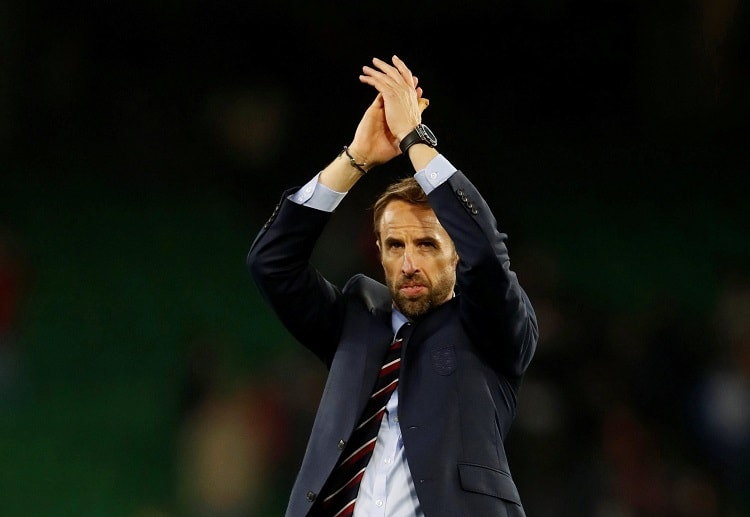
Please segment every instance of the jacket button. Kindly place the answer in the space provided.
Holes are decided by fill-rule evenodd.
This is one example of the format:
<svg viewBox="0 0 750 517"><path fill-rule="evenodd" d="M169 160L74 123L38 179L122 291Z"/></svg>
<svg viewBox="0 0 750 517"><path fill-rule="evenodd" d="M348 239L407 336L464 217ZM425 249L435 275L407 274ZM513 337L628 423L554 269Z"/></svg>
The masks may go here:
<svg viewBox="0 0 750 517"><path fill-rule="evenodd" d="M345 448L346 444L346 443L343 439L339 441L337 446L339 450L343 450Z"/></svg>
<svg viewBox="0 0 750 517"><path fill-rule="evenodd" d="M307 499L309 502L313 502L316 498L317 494L316 493L312 491L308 491L306 495Z"/></svg>

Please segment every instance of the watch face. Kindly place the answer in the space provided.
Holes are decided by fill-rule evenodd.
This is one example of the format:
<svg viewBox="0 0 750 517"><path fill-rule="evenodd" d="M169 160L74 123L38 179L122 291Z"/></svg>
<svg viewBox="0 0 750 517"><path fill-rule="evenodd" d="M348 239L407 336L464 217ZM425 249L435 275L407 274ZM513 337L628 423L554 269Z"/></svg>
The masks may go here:
<svg viewBox="0 0 750 517"><path fill-rule="evenodd" d="M422 141L434 148L437 144L437 140L435 136L429 128L425 124L421 124L416 127L416 130L420 137Z"/></svg>

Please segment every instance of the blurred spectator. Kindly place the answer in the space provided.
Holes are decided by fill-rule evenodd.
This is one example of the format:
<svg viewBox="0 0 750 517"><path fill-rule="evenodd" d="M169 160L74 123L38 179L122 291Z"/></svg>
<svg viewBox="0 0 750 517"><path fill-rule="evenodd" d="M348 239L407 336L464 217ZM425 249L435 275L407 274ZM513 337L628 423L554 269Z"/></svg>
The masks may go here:
<svg viewBox="0 0 750 517"><path fill-rule="evenodd" d="M689 400L690 418L693 424L693 430L711 465L724 486L728 488L731 508L738 515L750 515L750 423L750 280L742 276L738 277L729 275L716 308L715 320L718 342L717 359L707 370L705 375L697 385L693 397Z"/></svg>
<svg viewBox="0 0 750 517"><path fill-rule="evenodd" d="M514 462L520 489L527 494L525 506L529 515L609 517L716 517L728 515L722 512L720 485L698 455L690 452L690 437L685 427L683 408L691 387L702 374L711 351L706 348L704 319L692 321L677 300L653 299L638 310L614 311L583 296L574 296L557 285L561 276L555 256L540 249L528 250L524 262L534 264L533 271L519 270L535 299L540 321L540 342L534 370L524 383L519 395L524 401L519 412L517 426L510 438L515 444Z"/></svg>
<svg viewBox="0 0 750 517"><path fill-rule="evenodd" d="M221 341L202 338L197 340L190 353L188 376L184 385L177 471L179 514L189 517L250 517L282 514L288 498L286 491L290 483L289 476L296 471L298 460L302 455L304 444L302 437L311 426L323 378L302 358L278 357L259 374L251 375L234 373L222 355ZM284 368L283 375L274 372L282 363ZM284 379L284 383L272 381L266 379Z"/></svg>
<svg viewBox="0 0 750 517"><path fill-rule="evenodd" d="M27 272L27 267L21 247L16 237L11 230L0 222L0 404L13 401L20 393L22 378L21 354L17 344L17 336L19 329L21 307Z"/></svg>

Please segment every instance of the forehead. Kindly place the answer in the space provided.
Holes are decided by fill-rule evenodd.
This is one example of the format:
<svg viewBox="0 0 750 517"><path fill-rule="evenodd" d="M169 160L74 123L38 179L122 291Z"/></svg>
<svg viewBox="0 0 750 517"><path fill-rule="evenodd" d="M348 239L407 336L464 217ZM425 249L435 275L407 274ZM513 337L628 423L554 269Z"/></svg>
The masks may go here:
<svg viewBox="0 0 750 517"><path fill-rule="evenodd" d="M382 215L380 223L380 232L382 237L386 237L390 235L396 235L405 232L423 234L427 234L439 237L443 236L447 237L447 233L439 222L433 210L429 208L411 204L401 200L393 200L385 208Z"/></svg>

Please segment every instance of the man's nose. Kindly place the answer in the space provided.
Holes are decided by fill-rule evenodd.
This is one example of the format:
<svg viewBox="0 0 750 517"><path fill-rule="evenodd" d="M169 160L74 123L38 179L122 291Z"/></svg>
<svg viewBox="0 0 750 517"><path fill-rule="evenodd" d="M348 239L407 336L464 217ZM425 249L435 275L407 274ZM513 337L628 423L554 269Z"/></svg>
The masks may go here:
<svg viewBox="0 0 750 517"><path fill-rule="evenodd" d="M418 269L414 260L413 261L412 252L406 251L403 256L402 269L402 274L409 276L415 273Z"/></svg>

